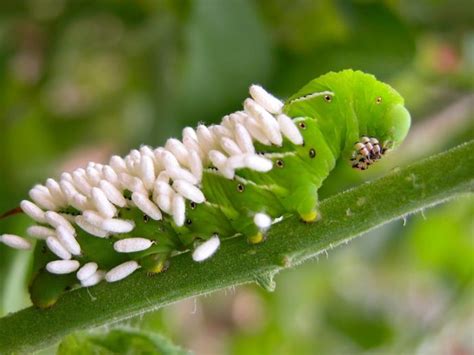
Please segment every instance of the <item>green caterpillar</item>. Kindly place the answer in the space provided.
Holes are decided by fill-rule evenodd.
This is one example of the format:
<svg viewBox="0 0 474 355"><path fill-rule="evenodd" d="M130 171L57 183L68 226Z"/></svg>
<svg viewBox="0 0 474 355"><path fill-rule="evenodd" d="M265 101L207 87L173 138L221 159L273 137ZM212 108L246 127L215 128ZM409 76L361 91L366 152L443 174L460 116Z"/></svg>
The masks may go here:
<svg viewBox="0 0 474 355"><path fill-rule="evenodd" d="M121 280L140 268L156 274L165 270L171 255L191 248L194 261L204 261L218 249L221 239L238 234L244 235L250 243L261 243L272 225L288 215L297 214L305 223L318 220L318 190L338 159L346 160L356 169L364 170L383 157L386 151L399 145L408 133L411 120L402 97L391 87L360 71L345 70L337 73L332 72L313 80L283 103L258 86L250 87L251 98L244 100L244 110L224 117L221 124L184 129L182 140L169 139L163 148L154 149L144 146L123 158L114 155L108 165L90 163L86 168L63 174L59 180L48 179L44 185L36 185L30 192L31 201L22 201L21 209L38 223L28 228L28 235L37 239L33 278L29 288L33 304L43 308L52 306L64 291L79 284L85 287L94 285L104 279L109 282ZM27 249L31 245L28 240L11 234L3 234L0 241L14 248Z"/></svg>

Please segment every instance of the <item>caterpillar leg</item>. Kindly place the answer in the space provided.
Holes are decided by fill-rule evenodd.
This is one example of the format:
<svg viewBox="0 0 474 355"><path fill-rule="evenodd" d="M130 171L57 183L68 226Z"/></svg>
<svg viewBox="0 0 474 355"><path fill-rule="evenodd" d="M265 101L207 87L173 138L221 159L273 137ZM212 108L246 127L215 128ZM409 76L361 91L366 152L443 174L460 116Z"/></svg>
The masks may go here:
<svg viewBox="0 0 474 355"><path fill-rule="evenodd" d="M261 212L253 214L253 217L244 217L237 221L236 225L236 229L246 237L247 241L251 244L256 244L264 242L266 238L266 235L273 221L271 216L266 213Z"/></svg>
<svg viewBox="0 0 474 355"><path fill-rule="evenodd" d="M166 271L169 265L169 253L154 253L144 257L139 260L140 265L150 274L157 274Z"/></svg>
<svg viewBox="0 0 474 355"><path fill-rule="evenodd" d="M265 234L259 230L255 232L255 234L248 236L247 239L250 244L258 244L264 242L266 238Z"/></svg>
<svg viewBox="0 0 474 355"><path fill-rule="evenodd" d="M54 305L64 292L65 292L72 288L77 282L74 274L62 275L56 275L50 273L44 269L40 269L32 280L29 286L29 291L31 300L34 305L40 308L48 308Z"/></svg>
<svg viewBox="0 0 474 355"><path fill-rule="evenodd" d="M270 228L273 221L271 217L265 213L261 212L255 214L253 218L253 223L255 232L247 237L248 242L252 244L257 244L263 242L266 238L266 234Z"/></svg>
<svg viewBox="0 0 474 355"><path fill-rule="evenodd" d="M310 185L303 187L296 192L293 197L297 202L297 212L301 220L305 223L311 223L315 222L320 219L320 214L318 208L317 209L318 202L317 187L311 183Z"/></svg>
<svg viewBox="0 0 474 355"><path fill-rule="evenodd" d="M300 213L300 218L303 222L308 223L312 223L320 219L320 214L318 210L316 209L314 209L308 212Z"/></svg>

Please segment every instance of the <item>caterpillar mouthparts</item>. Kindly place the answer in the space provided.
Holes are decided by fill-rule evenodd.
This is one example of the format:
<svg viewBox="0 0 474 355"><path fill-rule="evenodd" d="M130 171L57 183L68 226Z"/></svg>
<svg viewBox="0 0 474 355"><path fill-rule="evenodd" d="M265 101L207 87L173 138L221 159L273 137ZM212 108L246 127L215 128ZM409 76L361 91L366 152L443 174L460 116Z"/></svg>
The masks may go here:
<svg viewBox="0 0 474 355"><path fill-rule="evenodd" d="M352 168L360 170L366 170L371 165L381 159L388 149L388 143L380 144L377 138L373 137L362 136L359 141L354 144L354 150L352 156L350 160L352 164Z"/></svg>

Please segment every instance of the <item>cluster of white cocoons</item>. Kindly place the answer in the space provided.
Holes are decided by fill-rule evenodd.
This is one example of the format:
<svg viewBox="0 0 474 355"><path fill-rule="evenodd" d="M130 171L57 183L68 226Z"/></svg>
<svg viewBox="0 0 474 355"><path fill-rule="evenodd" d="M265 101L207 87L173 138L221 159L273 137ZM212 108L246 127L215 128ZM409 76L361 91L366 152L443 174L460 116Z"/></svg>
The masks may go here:
<svg viewBox="0 0 474 355"><path fill-rule="evenodd" d="M47 271L57 274L77 272L77 277L83 286L91 286L103 280L114 282L124 278L140 267L136 261L125 262L108 271L99 270L96 263L81 264L73 258L81 255L81 248L76 239L76 226L99 238L107 238L112 235L132 232L135 226L134 221L117 218L119 208L136 207L153 220L161 220L164 214L170 215L177 226L184 225L186 214L186 199L198 204L205 203L206 198L201 190L203 171L212 165L216 168L215 173L230 179L234 178L236 169L246 168L265 173L273 168L273 162L255 151L254 142L280 146L285 138L297 145L303 144L303 139L294 121L282 112L283 103L259 86L253 84L250 88L251 98L244 100L244 110L225 116L220 124L208 126L200 125L195 129L188 127L183 130L182 140L170 138L163 147L155 149L146 146L132 150L126 157L112 156L108 165L89 163L85 169L81 168L69 173L63 173L59 180L48 179L44 185L36 185L28 192L32 201L24 200L20 206L24 213L40 224L29 227L27 231L30 237L46 240L47 247L60 259L47 264ZM146 250L154 244L150 239L136 237L117 240L113 246L117 252L128 253ZM221 243L216 235L194 249L193 257L194 261L202 261L212 256ZM28 249L32 245L25 239L15 235L5 234L0 237L0 242L17 249ZM273 222L264 212L255 214L254 221L259 230L267 230ZM76 216L59 212L71 206L81 213ZM131 191L131 200L124 198L125 190Z"/></svg>

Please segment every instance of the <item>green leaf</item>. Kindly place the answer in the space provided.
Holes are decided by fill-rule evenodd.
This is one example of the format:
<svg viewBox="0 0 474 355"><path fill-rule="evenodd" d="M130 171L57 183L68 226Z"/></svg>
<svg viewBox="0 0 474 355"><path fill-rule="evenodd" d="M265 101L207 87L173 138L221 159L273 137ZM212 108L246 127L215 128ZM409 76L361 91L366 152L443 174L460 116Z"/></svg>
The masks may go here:
<svg viewBox="0 0 474 355"><path fill-rule="evenodd" d="M188 252L174 257L169 270L163 274L151 277L144 272L138 272L125 280L114 284L103 283L93 288L75 290L64 295L52 309L42 310L31 307L0 319L0 352L27 352L39 349L54 343L69 333L118 321L150 311L188 297L193 297L224 288L255 281L255 275L276 272L309 259L323 252L388 222L473 191L474 187L474 140L448 151L424 160L402 169L395 169L386 176L324 200L320 205L322 217L317 223L310 225L302 223L295 217L289 218L274 226L269 233L267 241L259 245L247 245L242 238L234 238L224 241L218 253L211 259L202 263L193 263Z"/></svg>

